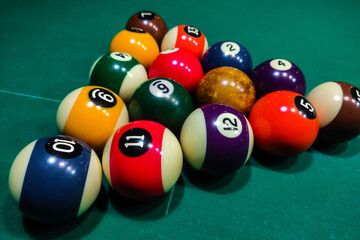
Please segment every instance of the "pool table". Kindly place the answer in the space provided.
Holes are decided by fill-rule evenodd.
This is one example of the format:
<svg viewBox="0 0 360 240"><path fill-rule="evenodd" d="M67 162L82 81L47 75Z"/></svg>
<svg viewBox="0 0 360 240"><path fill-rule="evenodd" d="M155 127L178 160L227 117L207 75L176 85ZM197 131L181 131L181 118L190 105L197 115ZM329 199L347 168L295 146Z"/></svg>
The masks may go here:
<svg viewBox="0 0 360 240"><path fill-rule="evenodd" d="M158 13L166 22L169 29L177 25L188 24L199 28L207 38L209 45L225 40L233 40L245 46L251 54L254 67L264 61L273 58L282 58L294 62L304 73L306 80L306 93L319 84L329 81L344 81L360 87L360 1L356 0L250 1L235 0L227 1L200 0L164 1L160 0L146 1L97 1L91 0L49 1L1 0L0 5L0 147L1 151L0 172L0 239L7 239L241 239L274 239L278 240L301 239L360 239L360 137L344 143L332 145L318 143L300 155L277 161L270 159L255 148L247 164L235 173L220 177L210 177L192 170L186 163L176 185L165 195L152 201L138 202L121 197L112 191L104 177L99 196L89 210L74 221L61 224L39 223L24 217L14 204L9 191L8 182L9 170L14 159L20 150L33 140L43 137L58 134L56 123L56 112L61 100L72 90L89 84L89 71L93 62L108 51L111 40L119 31L123 30L128 19L135 13L142 10L148 10Z"/></svg>

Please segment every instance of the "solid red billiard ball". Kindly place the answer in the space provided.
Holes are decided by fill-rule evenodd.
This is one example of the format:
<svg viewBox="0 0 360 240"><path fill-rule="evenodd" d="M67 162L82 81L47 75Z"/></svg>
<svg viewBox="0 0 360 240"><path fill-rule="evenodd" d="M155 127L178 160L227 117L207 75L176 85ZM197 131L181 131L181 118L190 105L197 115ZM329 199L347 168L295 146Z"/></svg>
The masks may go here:
<svg viewBox="0 0 360 240"><path fill-rule="evenodd" d="M149 78L160 77L169 78L179 83L186 89L191 92L195 89L201 79L203 75L202 67L200 61L190 52L186 50L178 48L173 48L162 52L160 54L154 61L150 67L148 74Z"/></svg>
<svg viewBox="0 0 360 240"><path fill-rule="evenodd" d="M180 25L173 28L166 33L162 41L161 47L161 51L176 47L177 48L182 48L192 52L200 60L208 48L208 43L206 38L202 32L198 29L192 26L186 25Z"/></svg>
<svg viewBox="0 0 360 240"><path fill-rule="evenodd" d="M59 135L57 136L47 137L35 140L29 144L18 154L13 163L9 175L9 186L11 195L21 212L26 216L32 219L43 222L63 222L72 220L84 213L90 207L97 197L101 188L102 176L102 170L100 161L96 153L87 144L73 137Z"/></svg>
<svg viewBox="0 0 360 240"><path fill-rule="evenodd" d="M159 53L159 48L154 38L148 33L141 29L134 28L130 29L127 29L119 32L113 39L110 45L109 52L125 52L131 55L137 60L146 68L148 68L157 56Z"/></svg>
<svg viewBox="0 0 360 240"><path fill-rule="evenodd" d="M128 21L126 25L126 29L137 28L141 29L147 32L153 36L157 43L160 49L162 39L167 32L168 31L167 26L164 20L157 14L153 12L149 11L140 11L132 16Z"/></svg>
<svg viewBox="0 0 360 240"><path fill-rule="evenodd" d="M277 91L268 94L259 99L253 106L249 115L249 121L253 129L255 144L262 150L268 154L278 157L288 157L297 155L307 150L314 142L317 136L319 129L319 121L314 107L305 97L297 93L290 91Z"/></svg>
<svg viewBox="0 0 360 240"><path fill-rule="evenodd" d="M179 178L182 169L183 157L180 143L172 132L164 126L158 123L151 121L140 120L132 122L122 127L113 134L108 141L103 152L102 161L103 170L106 178L112 189L119 194L128 198L141 200L154 198L163 195L171 189Z"/></svg>
<svg viewBox="0 0 360 240"><path fill-rule="evenodd" d="M348 83L342 82L327 82L317 86L308 93L307 98L314 106L318 114L320 127L319 138L328 142L337 143L348 141L357 137L360 133L360 89Z"/></svg>
<svg viewBox="0 0 360 240"><path fill-rule="evenodd" d="M102 87L94 86L87 86L75 90L68 94L62 101L59 106L57 113L57 125L61 134L73 136L85 142L97 152L101 152L109 137L120 127L128 123L129 119L128 111L124 103L119 96L110 90Z"/></svg>

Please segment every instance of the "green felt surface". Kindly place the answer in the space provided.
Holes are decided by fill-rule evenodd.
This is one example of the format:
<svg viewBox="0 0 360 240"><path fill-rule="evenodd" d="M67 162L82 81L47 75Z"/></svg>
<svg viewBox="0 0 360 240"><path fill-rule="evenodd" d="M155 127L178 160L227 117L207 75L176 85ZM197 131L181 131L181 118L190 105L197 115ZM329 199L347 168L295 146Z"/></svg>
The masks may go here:
<svg viewBox="0 0 360 240"><path fill-rule="evenodd" d="M359 0L249 1L112 1L89 1L2 0L0 4L0 147L1 151L0 172L0 239L7 239L221 239L360 239L360 136L347 143L331 146L317 146L298 156L273 164L268 163L261 154L255 151L248 164L234 174L220 178L213 179L197 174L186 166L176 186L165 196L150 202L140 203L121 198L110 190L105 180L98 199L88 212L75 221L60 225L39 224L23 217L13 203L8 188L8 175L12 161L20 150L36 138L57 134L55 119L58 102L74 89L88 84L88 73L93 61L106 52L113 36L124 28L127 20L134 13L141 10L152 10L164 18L169 28L182 24L189 24L197 27L206 35L210 45L221 40L235 40L246 46L252 56L254 66L270 58L282 58L292 61L302 69L307 81L307 92L320 83L328 81L345 81L360 87L360 53L360 4Z"/></svg>

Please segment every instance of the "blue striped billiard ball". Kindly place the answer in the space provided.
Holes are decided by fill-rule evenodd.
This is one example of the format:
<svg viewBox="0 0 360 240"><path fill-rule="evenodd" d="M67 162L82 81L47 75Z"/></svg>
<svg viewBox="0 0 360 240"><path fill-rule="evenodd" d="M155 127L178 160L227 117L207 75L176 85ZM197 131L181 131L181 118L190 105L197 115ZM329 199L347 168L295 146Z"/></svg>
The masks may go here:
<svg viewBox="0 0 360 240"><path fill-rule="evenodd" d="M9 179L9 184L10 192L19 209L26 217L43 222L63 222L71 220L82 214L92 205L99 193L101 185L102 175L102 170L100 161L95 152L87 145L81 141L75 138L62 135L43 138L34 141L27 145L17 156L14 161L10 170Z"/></svg>

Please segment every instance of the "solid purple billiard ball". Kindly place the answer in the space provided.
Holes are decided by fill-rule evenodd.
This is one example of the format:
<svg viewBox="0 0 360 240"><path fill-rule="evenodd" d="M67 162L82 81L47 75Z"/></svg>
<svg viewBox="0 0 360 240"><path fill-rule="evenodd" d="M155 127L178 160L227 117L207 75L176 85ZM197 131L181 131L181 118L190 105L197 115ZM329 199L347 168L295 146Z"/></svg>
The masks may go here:
<svg viewBox="0 0 360 240"><path fill-rule="evenodd" d="M257 100L268 93L280 90L286 90L296 92L302 95L305 95L306 85L305 78L302 72L296 65L289 61L282 59L272 59L264 62L255 67L251 73L250 72L250 77L255 87L257 98Z"/></svg>
<svg viewBox="0 0 360 240"><path fill-rule="evenodd" d="M252 60L250 55L247 49L242 45L236 42L232 41L222 41L216 43L209 48L205 53L202 58L201 63L203 68L204 74L215 68L220 67L227 66L236 68L248 74L252 71Z"/></svg>
<svg viewBox="0 0 360 240"><path fill-rule="evenodd" d="M223 175L229 173L234 172L240 168L246 163L252 152L254 139L252 129L248 121L245 116L235 109L229 106L221 104L209 104L195 110L191 113L185 121L182 128L180 138L181 145L184 153L185 158L192 167L212 175Z"/></svg>

